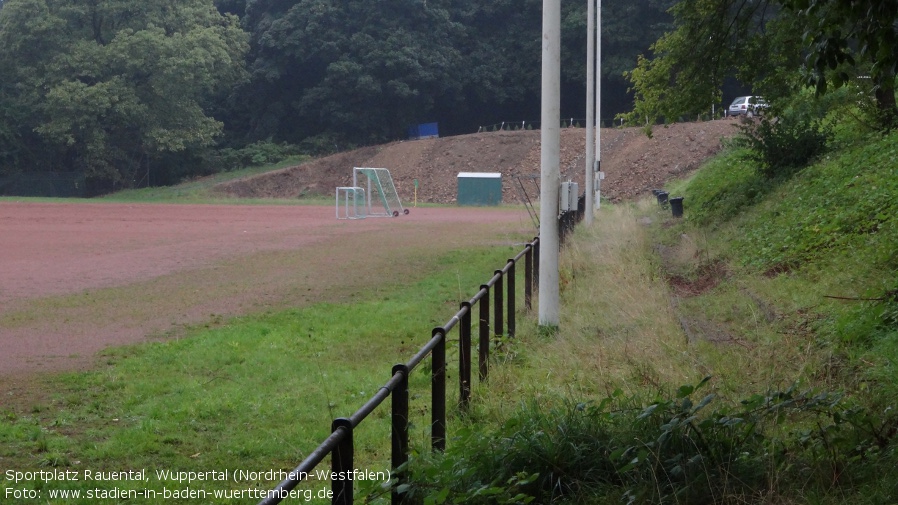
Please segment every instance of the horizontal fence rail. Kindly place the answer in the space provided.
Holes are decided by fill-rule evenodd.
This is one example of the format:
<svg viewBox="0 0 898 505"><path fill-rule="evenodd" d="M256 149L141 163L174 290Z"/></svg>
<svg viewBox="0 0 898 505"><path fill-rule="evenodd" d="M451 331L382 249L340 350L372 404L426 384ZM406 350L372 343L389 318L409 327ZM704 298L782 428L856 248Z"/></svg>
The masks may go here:
<svg viewBox="0 0 898 505"><path fill-rule="evenodd" d="M536 130L540 130L541 121L537 120L524 120L522 121L506 121L478 127L477 133L501 131ZM586 120L581 118L561 118L559 123L561 128L580 128L586 126ZM614 119L605 119L597 122L598 125L603 128L609 128L622 125Z"/></svg>
<svg viewBox="0 0 898 505"><path fill-rule="evenodd" d="M726 104L711 104L706 111L693 116L680 116L669 121L663 117L659 117L652 123L646 117L646 124L664 125L672 123L703 122L721 119L726 117ZM487 125L482 125L478 127L477 133L503 131L532 130L540 130L541 120L520 120L518 121L504 121ZM585 127L587 123L586 119L569 117L559 119L560 128L576 128ZM595 124L602 128L625 127L625 120L621 117L598 119ZM630 126L634 126L631 122Z"/></svg>
<svg viewBox="0 0 898 505"><path fill-rule="evenodd" d="M405 496L397 490L407 480L402 468L408 463L409 443L409 374L430 355L431 361L431 450L444 452L446 441L446 401L447 375L446 348L448 335L457 326L459 333L459 409L464 412L469 407L472 382L472 330L475 305L477 307L478 337L478 380L483 383L488 379L490 343L492 339L513 338L516 330L516 265L523 259L524 280L523 299L525 309L530 310L533 288L538 279L539 241L537 236L488 280L470 300L461 302L459 310L443 326L432 329L431 337L407 363L393 366L390 378L367 402L348 418L333 419L330 435L274 488L269 491L259 505L273 505L291 497L291 491L301 482L330 454L332 477L351 474L354 470L353 430L390 396L391 398L391 465L394 470L390 502L400 504ZM353 479L331 478L332 504L351 504L353 500ZM490 322L491 308L493 313L492 326Z"/></svg>
<svg viewBox="0 0 898 505"><path fill-rule="evenodd" d="M526 310L532 310L532 294L539 277L539 240L537 236L488 280L470 300L461 302L459 310L443 326L432 329L431 337L407 363L394 365L389 379L367 402L348 418L333 419L330 435L317 447L276 487L268 492L259 505L274 505L291 496L291 491L302 481L330 454L332 476L352 474L354 457L353 430L391 395L391 468L399 471L391 485L391 504L402 503L404 495L397 489L407 481L403 469L408 462L409 444L409 374L427 358L431 356L431 450L444 452L446 441L446 402L447 374L446 351L447 338L452 329L459 326L459 362L458 366L459 408L463 413L469 408L472 384L472 333L474 306L478 306L478 380L482 383L488 379L490 343L492 339L513 338L516 332L516 275L518 262L524 261L523 303ZM577 210L559 213L558 228L562 244L583 217L586 195L580 195ZM353 479L331 478L332 504L353 504ZM492 326L490 322L491 308L493 313Z"/></svg>

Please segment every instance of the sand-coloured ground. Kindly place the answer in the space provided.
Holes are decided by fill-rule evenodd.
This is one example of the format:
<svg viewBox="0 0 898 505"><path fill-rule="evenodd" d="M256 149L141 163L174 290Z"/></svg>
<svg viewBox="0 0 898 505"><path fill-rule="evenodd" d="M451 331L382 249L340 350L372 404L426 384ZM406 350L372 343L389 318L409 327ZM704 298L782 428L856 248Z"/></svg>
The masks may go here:
<svg viewBox="0 0 898 505"><path fill-rule="evenodd" d="M319 159L299 166L219 185L217 189L221 192L242 197L295 198L312 194L332 195L337 186L351 186L353 166L389 168L403 202L412 202L416 195L413 181L418 180L417 201L434 203L454 203L457 196L457 176L459 172L498 172L503 174L503 202L521 203L521 180L524 184L523 191L531 198L538 197L537 181L540 173L540 132L536 130L488 132L442 138L395 142L379 146L368 147ZM686 123L655 127L651 139L640 128L604 128L601 132L601 151L602 169L606 177L602 184L603 196L615 201L632 198L661 186L668 180L688 173L721 148L721 139L733 136L738 130L734 120L718 120L708 122ZM585 177L585 128L564 128L561 132L561 180L571 180L582 184Z"/></svg>

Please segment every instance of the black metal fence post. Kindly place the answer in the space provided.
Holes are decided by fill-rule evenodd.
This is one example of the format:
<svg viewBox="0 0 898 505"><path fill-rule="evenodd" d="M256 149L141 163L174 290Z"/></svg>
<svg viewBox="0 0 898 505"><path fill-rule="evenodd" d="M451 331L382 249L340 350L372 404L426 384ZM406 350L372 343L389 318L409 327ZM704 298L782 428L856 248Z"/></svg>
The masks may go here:
<svg viewBox="0 0 898 505"><path fill-rule="evenodd" d="M348 418L337 418L332 423L332 433L342 429L346 434L343 439L332 452L331 456L332 478L331 485L333 505L353 505L353 480L351 476L353 469L353 424Z"/></svg>
<svg viewBox="0 0 898 505"><path fill-rule="evenodd" d="M459 407L463 412L468 410L471 392L471 330L472 322L470 302L461 302L460 307L462 313L459 330Z"/></svg>
<svg viewBox="0 0 898 505"><path fill-rule="evenodd" d="M515 278L516 276L515 259L508 259L507 286L507 316L508 338L514 338L516 326L515 323L515 309L516 285Z"/></svg>
<svg viewBox="0 0 898 505"><path fill-rule="evenodd" d="M494 293L494 333L497 338L504 335L504 324L503 320L504 316L503 287L503 275L502 270L496 270L493 274L500 276L495 286Z"/></svg>
<svg viewBox="0 0 898 505"><path fill-rule="evenodd" d="M540 261L540 249L541 245L540 241L537 241L534 250L533 273L534 286L539 287L540 267L539 268Z"/></svg>
<svg viewBox="0 0 898 505"><path fill-rule="evenodd" d="M484 284L480 286L480 290L486 290L484 295L479 301L479 358L478 362L479 366L479 381L483 382L487 380L488 372L489 349L490 341L489 308L490 308L489 299L489 285Z"/></svg>
<svg viewBox="0 0 898 505"><path fill-rule="evenodd" d="M525 256L525 271L524 280L525 284L524 291L524 301L526 310L529 311L532 309L532 286L533 276L532 272L533 268L533 251L535 246L531 245L526 249Z"/></svg>
<svg viewBox="0 0 898 505"><path fill-rule="evenodd" d="M432 451L445 451L446 425L446 332L444 328L440 327L434 329L432 333L433 337L440 335L441 337L432 352L431 358L432 362L432 420L431 437Z"/></svg>
<svg viewBox="0 0 898 505"><path fill-rule="evenodd" d="M392 369L392 375L401 374L401 380L392 392L392 412L391 416L392 434L392 467L394 472L408 463L409 431L409 391L408 384L409 368L404 364L397 364ZM391 505L400 505L404 500L404 495L397 491L398 486L407 481L407 472L404 468L395 474L397 479L392 488L391 497Z"/></svg>
<svg viewBox="0 0 898 505"><path fill-rule="evenodd" d="M559 245L565 245L567 238L574 230L576 215L576 211L565 211L560 214L558 218L559 228Z"/></svg>
<svg viewBox="0 0 898 505"><path fill-rule="evenodd" d="M445 326L432 329L432 338L405 364L394 365L391 379L349 418L339 418L332 421L332 433L296 467L290 477L283 480L260 501L258 505L274 505L281 502L307 475L330 455L332 475L331 484L332 504L351 504L353 500L354 445L353 430L386 399L392 396L391 432L392 466L395 473L390 502L395 505L404 502L405 494L398 491L408 480L407 468L409 461L409 373L431 356L431 443L433 452L446 450L446 387L447 371L446 356L447 334L456 324L460 324L460 363L459 367L461 408L468 408L471 393L472 311L473 304L480 303L479 318L479 373L481 382L488 378L489 349L491 336L498 338L504 336L505 292L502 279L508 274L508 336L515 335L516 283L516 262L525 256L525 304L530 308L533 284L538 286L540 243L537 237L501 270L496 270L488 283L480 286L480 290L473 300L461 303L461 309ZM490 326L490 289L493 289L493 310L494 324Z"/></svg>

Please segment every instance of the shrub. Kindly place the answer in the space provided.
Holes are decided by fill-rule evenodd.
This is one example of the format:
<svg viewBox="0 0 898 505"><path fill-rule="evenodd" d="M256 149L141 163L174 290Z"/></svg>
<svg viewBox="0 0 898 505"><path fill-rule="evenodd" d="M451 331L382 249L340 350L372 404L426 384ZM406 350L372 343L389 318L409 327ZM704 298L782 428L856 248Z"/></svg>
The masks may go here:
<svg viewBox="0 0 898 505"><path fill-rule="evenodd" d="M268 141L260 141L239 149L229 148L221 149L217 154L214 161L221 169L227 171L250 167L276 163L289 157L300 153L300 147L286 143L278 144Z"/></svg>
<svg viewBox="0 0 898 505"><path fill-rule="evenodd" d="M747 146L751 149L755 161L760 164L761 173L768 178L788 176L807 165L826 150L827 143L831 136L831 125L825 122L827 104L801 94L793 96L793 103L779 115L770 114L763 116L759 122L748 120L740 126Z"/></svg>

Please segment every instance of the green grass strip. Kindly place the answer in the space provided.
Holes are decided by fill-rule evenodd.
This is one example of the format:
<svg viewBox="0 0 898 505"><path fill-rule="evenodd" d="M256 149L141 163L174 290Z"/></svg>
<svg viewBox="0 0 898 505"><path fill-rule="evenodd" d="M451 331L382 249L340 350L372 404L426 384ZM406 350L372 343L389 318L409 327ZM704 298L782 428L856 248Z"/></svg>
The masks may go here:
<svg viewBox="0 0 898 505"><path fill-rule="evenodd" d="M304 308L237 318L188 332L186 338L107 350L107 366L100 370L69 374L48 380L49 399L34 404L29 414L0 411L0 445L5 467L17 471L60 470L89 471L147 470L147 482L107 481L97 482L32 480L14 485L42 492L46 500L50 489L88 490L185 488L185 483L158 480L155 471L246 471L291 470L329 434L331 419L350 416L389 379L391 366L408 360L429 339L431 329L446 322L504 260L507 248L493 247L441 254L430 275L411 285L372 290L350 304L323 303ZM356 467L385 472L389 466L389 401L356 429ZM429 434L429 360L412 374L413 445L426 446ZM260 478L225 482L193 482L195 490L270 488L280 480ZM129 503L154 503L159 501L139 496ZM313 481L305 487L319 489L327 484ZM3 486L14 486L2 475ZM80 501L52 500L56 503L76 503ZM209 503L209 498L187 502Z"/></svg>

